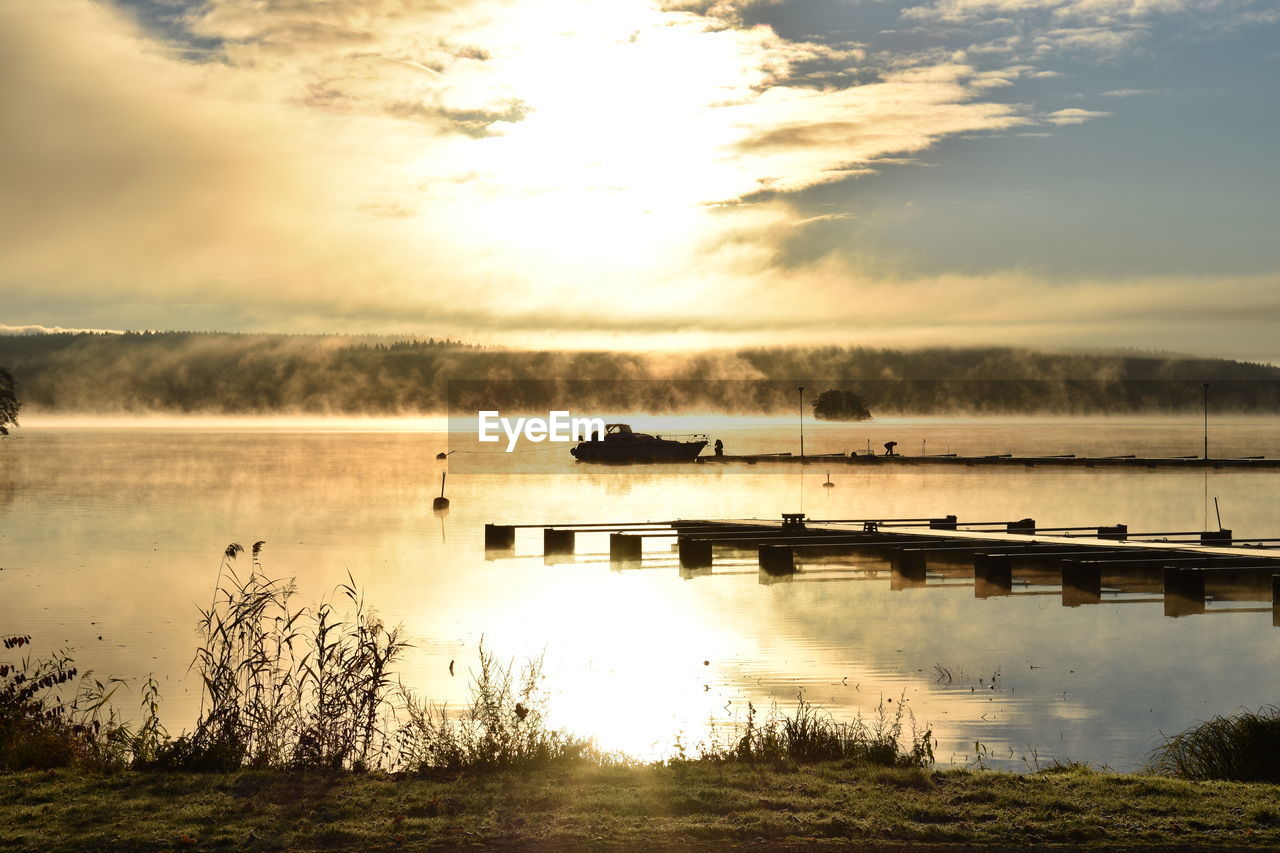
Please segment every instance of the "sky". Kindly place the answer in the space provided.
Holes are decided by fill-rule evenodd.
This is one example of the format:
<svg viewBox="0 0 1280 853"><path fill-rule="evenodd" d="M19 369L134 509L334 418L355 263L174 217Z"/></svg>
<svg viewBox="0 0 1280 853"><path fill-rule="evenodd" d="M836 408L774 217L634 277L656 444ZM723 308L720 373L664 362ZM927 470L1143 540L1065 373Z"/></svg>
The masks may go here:
<svg viewBox="0 0 1280 853"><path fill-rule="evenodd" d="M904 347L941 344L1154 349L1280 363L1280 167L1280 4L1271 0L133 0L0 0L0 327L422 334L513 346L655 348L827 343Z"/></svg>

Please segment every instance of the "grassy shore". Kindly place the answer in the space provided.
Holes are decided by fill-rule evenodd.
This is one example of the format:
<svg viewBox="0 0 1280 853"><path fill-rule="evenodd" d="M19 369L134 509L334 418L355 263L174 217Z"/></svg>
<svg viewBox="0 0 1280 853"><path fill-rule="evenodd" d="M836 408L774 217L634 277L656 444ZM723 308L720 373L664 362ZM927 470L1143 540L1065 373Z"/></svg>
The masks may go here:
<svg viewBox="0 0 1280 853"><path fill-rule="evenodd" d="M328 604L292 610L293 584L260 575L260 541L252 546L253 569L243 580L230 565L245 548L227 547L214 603L201 613L203 640L193 666L205 688L195 728L174 737L160 723L155 679L142 683L142 721L128 725L109 702L117 684L80 674L67 654L0 661L0 851L342 850L451 849L788 850L806 847L937 850L976 845L1004 851L1042 846L1161 850L1280 848L1280 710L1271 707L1215 718L1174 736L1152 756L1151 768L1169 775L1123 775L1064 767L1029 775L935 769L931 730L887 698L871 714L842 722L798 695L795 706L755 710L731 732L698 747L691 758L651 765L625 762L570 733L548 727L540 659L516 669L481 647L468 706L452 714L398 683L392 667L404 645L398 628L387 629L366 606L353 581L337 588L352 604L345 616ZM29 635L1 636L5 650L26 650Z"/></svg>
<svg viewBox="0 0 1280 853"><path fill-rule="evenodd" d="M487 847L525 849L731 849L776 850L857 842L871 846L987 845L1012 849L1035 845L1168 848L1280 847L1280 785L1189 781L1075 769L1029 775L856 766L838 763L798 766L734 764L700 761L661 766L599 766L576 762L544 769L398 778L375 774L256 772L189 774L132 771L100 776L65 770L0 775L0 849L8 851L161 850L398 850Z"/></svg>

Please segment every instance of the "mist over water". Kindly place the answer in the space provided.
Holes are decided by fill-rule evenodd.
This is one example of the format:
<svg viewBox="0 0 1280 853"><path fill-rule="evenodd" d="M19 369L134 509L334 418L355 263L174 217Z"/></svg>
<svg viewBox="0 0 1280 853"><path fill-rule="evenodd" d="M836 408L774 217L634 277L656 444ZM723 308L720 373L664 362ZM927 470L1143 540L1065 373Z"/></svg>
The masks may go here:
<svg viewBox="0 0 1280 853"><path fill-rule="evenodd" d="M432 515L447 436L408 425L310 422L204 423L179 428L25 425L20 439L0 443L0 625L35 636L38 651L71 645L82 668L135 679L154 671L165 695L164 718L174 730L194 718L198 689L187 673L195 645L196 606L207 604L225 545L265 539L268 574L297 577L303 603L322 598L351 571L387 621L404 623L414 647L402 668L404 681L439 701L461 706L479 639L506 658L546 655L553 720L642 758L669 754L679 731L686 745L745 714L746 704L793 703L798 692L843 718L870 713L881 699L905 700L920 722L934 727L940 763L972 761L976 739L993 762L1024 769L1023 755L1135 767L1159 736L1215 714L1275 700L1262 673L1280 664L1280 634L1258 600L1213 601L1207 615L1169 619L1150 594L1108 595L1099 606L1064 607L1056 590L1016 586L1014 596L982 600L958 577L934 578L926 588L895 590L878 566L856 558L804 565L791 579L765 578L750 555L720 559L710 575L681 575L667 540L650 540L639 569L613 570L604 535L580 536L574 559L545 561L538 531L520 531L513 555L486 561L482 524L777 516L800 510L821 518L959 516L962 521L1035 517L1042 526L1127 523L1134 532L1216 529L1213 497L1236 536L1277 536L1273 507L1280 492L1274 472L1017 468L835 469L807 466L766 473L700 467L687 473L659 468L600 469L566 462L554 472L467 474L449 457L449 516ZM938 451L1195 453L1202 438L1198 419L908 419L808 428L808 452L894 438L910 453L919 439ZM1280 455L1280 432L1274 419L1220 419L1210 437L1223 453ZM794 426L781 420L709 422L734 450L795 442ZM694 426L682 417L661 428Z"/></svg>
<svg viewBox="0 0 1280 853"><path fill-rule="evenodd" d="M543 412L554 408L781 415L795 410L797 384L808 385L811 397L827 389L849 389L865 397L874 415L1186 413L1200 408L1202 382L1214 382L1213 402L1216 412L1280 413L1280 368L1232 361L1137 353L1047 353L1004 347L895 350L854 347L767 348L681 352L522 351L416 338L170 332L166 333L0 335L0 364L12 369L29 414L125 414L409 416L491 408Z"/></svg>

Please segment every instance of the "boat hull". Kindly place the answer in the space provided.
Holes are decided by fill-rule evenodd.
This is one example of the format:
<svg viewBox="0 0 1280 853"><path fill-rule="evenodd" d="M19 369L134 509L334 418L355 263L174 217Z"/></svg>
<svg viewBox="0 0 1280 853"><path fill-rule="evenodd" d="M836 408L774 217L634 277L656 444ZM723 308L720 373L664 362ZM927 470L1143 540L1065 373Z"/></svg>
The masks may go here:
<svg viewBox="0 0 1280 853"><path fill-rule="evenodd" d="M706 445L706 441L679 442L671 441L658 441L639 443L607 442L582 442L569 451L578 461L601 464L631 464L685 462L693 462Z"/></svg>

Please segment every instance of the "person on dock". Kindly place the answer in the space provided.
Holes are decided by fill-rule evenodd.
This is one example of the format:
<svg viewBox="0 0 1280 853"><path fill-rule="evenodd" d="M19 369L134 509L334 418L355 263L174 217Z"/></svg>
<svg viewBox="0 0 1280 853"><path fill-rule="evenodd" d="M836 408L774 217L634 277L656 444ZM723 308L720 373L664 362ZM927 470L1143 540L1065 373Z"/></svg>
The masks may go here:
<svg viewBox="0 0 1280 853"><path fill-rule="evenodd" d="M714 455L717 457L721 457L725 454L723 452L724 448L723 441L717 438L714 444Z"/></svg>
<svg viewBox="0 0 1280 853"><path fill-rule="evenodd" d="M885 451L884 456L893 456L897 455L895 449L898 443L895 441L889 441L884 444Z"/></svg>

